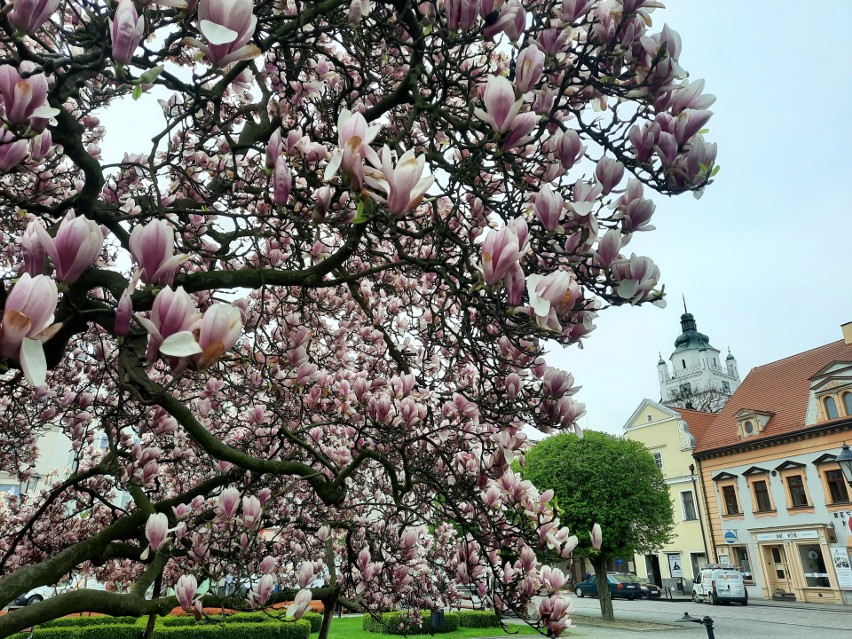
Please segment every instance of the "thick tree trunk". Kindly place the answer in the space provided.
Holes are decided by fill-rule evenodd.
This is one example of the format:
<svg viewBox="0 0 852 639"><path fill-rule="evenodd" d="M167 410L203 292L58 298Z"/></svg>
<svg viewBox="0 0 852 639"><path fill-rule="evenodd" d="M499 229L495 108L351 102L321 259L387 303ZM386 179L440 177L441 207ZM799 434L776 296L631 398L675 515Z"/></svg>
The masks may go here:
<svg viewBox="0 0 852 639"><path fill-rule="evenodd" d="M335 587L330 597L323 600L324 609L322 622L317 639L328 639L328 634L330 629L331 621L337 606L338 598L340 593L339 588Z"/></svg>
<svg viewBox="0 0 852 639"><path fill-rule="evenodd" d="M597 582L598 595L603 619L609 621L614 621L614 615L611 595L607 578L606 561L598 556L590 559L595 569L595 574Z"/></svg>
<svg viewBox="0 0 852 639"><path fill-rule="evenodd" d="M151 639L154 632L157 615L155 612L149 615L146 627L143 635L143 639ZM162 584L162 570L154 580L152 600L153 599L159 598Z"/></svg>

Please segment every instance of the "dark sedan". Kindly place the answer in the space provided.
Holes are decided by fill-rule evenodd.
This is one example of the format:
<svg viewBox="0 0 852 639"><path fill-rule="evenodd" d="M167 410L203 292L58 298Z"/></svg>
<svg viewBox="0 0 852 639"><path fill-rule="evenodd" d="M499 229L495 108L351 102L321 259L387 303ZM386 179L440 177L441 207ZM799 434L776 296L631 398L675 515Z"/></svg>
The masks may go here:
<svg viewBox="0 0 852 639"><path fill-rule="evenodd" d="M631 600L639 598L643 596L639 580L633 575L621 573L608 573L607 578L612 598L625 598ZM590 576L585 581L578 583L575 589L575 594L581 598L587 596L594 597L598 597L597 580L595 576Z"/></svg>
<svg viewBox="0 0 852 639"><path fill-rule="evenodd" d="M655 584L643 582L641 582L640 587L642 591L642 598L659 598L663 595L660 587Z"/></svg>

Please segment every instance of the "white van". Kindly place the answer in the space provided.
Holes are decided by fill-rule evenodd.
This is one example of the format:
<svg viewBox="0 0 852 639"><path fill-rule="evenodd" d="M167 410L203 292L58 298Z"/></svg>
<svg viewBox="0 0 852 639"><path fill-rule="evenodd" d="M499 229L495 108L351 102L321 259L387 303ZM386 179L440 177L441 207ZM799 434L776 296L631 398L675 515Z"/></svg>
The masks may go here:
<svg viewBox="0 0 852 639"><path fill-rule="evenodd" d="M702 569L693 582L692 598L697 604L705 600L711 604L737 602L744 606L748 604L748 596L741 573L734 568L715 565L709 565Z"/></svg>

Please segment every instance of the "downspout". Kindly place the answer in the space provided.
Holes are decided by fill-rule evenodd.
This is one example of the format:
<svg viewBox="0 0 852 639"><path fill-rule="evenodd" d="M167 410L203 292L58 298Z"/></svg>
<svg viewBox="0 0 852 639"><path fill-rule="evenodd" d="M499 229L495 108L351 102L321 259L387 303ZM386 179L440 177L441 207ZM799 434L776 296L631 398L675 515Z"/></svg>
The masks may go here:
<svg viewBox="0 0 852 639"><path fill-rule="evenodd" d="M701 500L704 504L707 515L707 523L709 530L711 546L713 551L712 556L712 563L718 563L715 541L715 537L712 520L709 515L709 508L707 505L706 493L704 489L704 483L702 478L701 487ZM699 511L699 520L705 552L705 556L710 560L711 556L708 551L707 538L704 525L704 519ZM693 490L697 493L695 466L690 464L691 477L693 485ZM701 476L701 464L699 458L693 457L696 461L698 465L698 472Z"/></svg>

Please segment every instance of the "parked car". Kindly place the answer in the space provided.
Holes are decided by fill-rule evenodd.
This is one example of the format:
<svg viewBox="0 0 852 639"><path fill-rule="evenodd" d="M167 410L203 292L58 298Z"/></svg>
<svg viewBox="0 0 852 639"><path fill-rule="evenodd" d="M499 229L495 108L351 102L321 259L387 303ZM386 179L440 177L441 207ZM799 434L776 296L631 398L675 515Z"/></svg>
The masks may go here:
<svg viewBox="0 0 852 639"><path fill-rule="evenodd" d="M65 589L52 586L41 586L32 589L24 593L15 599L11 604L15 606L25 606L37 603Z"/></svg>
<svg viewBox="0 0 852 639"><path fill-rule="evenodd" d="M630 574L609 572L607 575L607 580L612 598L625 598L631 600L642 597L642 592L639 581L636 576ZM587 596L598 597L597 578L593 575L582 582L578 583L574 591L577 596L581 598Z"/></svg>
<svg viewBox="0 0 852 639"><path fill-rule="evenodd" d="M748 594L741 574L736 568L714 565L703 568L693 581L692 599L697 603L706 601L712 604L737 602L744 606L748 604Z"/></svg>
<svg viewBox="0 0 852 639"><path fill-rule="evenodd" d="M662 594L661 588L655 584L651 583L644 582L640 582L640 587L642 591L642 598L660 598Z"/></svg>

